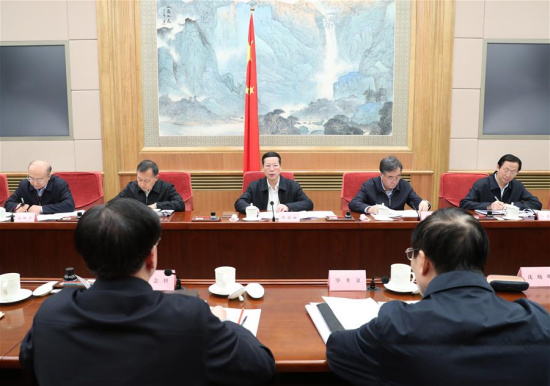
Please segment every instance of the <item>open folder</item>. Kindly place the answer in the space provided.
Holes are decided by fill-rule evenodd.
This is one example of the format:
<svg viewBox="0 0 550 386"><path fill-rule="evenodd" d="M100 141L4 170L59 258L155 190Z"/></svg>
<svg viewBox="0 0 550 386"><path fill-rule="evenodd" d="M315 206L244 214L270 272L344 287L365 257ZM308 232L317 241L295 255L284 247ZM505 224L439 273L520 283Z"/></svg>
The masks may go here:
<svg viewBox="0 0 550 386"><path fill-rule="evenodd" d="M332 332L346 329L355 329L368 322L378 315L380 305L371 298L359 299L353 299L333 297L323 297L324 303L311 303L305 307L320 335L325 343Z"/></svg>

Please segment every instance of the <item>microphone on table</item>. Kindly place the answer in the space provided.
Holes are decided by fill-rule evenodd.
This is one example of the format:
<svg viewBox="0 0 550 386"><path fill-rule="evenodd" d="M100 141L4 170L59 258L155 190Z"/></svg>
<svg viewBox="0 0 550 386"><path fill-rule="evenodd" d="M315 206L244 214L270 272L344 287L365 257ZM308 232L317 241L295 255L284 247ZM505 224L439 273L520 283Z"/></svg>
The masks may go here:
<svg viewBox="0 0 550 386"><path fill-rule="evenodd" d="M373 276L371 280L370 284L367 289L370 291L377 291L380 289L376 287L375 282L375 276ZM386 284L389 282L389 278L387 276L383 276L381 277L377 277L380 278L382 283L385 284Z"/></svg>
<svg viewBox="0 0 550 386"><path fill-rule="evenodd" d="M417 214L417 219L420 220L420 215L418 210L414 204L415 203L411 202L411 205L416 212Z"/></svg>
<svg viewBox="0 0 550 386"><path fill-rule="evenodd" d="M274 201L270 201L270 204L272 208L272 222L275 222L275 218L274 205Z"/></svg>
<svg viewBox="0 0 550 386"><path fill-rule="evenodd" d="M164 272L165 276L169 276L174 275L176 276L176 283L175 290L180 290L184 289L181 285L181 280L179 276L173 271L170 269L165 269Z"/></svg>

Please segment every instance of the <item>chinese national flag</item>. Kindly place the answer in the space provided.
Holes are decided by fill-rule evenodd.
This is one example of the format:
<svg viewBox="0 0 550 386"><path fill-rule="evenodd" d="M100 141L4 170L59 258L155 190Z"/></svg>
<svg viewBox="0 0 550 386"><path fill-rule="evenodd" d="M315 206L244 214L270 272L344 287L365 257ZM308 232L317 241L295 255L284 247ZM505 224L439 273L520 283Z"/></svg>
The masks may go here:
<svg viewBox="0 0 550 386"><path fill-rule="evenodd" d="M254 32L253 14L251 14L250 19L248 41L246 84L245 105L244 152L243 163L243 174L249 171L255 171L259 170L260 163L259 148L258 102L256 71L255 36Z"/></svg>

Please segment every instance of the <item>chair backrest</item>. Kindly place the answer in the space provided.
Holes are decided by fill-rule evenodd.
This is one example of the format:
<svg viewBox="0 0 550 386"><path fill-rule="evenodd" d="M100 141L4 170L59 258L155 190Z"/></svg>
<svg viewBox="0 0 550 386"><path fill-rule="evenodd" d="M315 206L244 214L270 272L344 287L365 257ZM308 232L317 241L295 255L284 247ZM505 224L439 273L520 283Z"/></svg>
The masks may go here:
<svg viewBox="0 0 550 386"><path fill-rule="evenodd" d="M480 179L489 176L485 173L443 173L440 177L438 208L454 207L458 207L461 201L468 193L473 184Z"/></svg>
<svg viewBox="0 0 550 386"><path fill-rule="evenodd" d="M349 203L357 194L363 183L369 179L379 176L381 174L378 172L348 172L343 174L342 180L341 197L341 210L349 210Z"/></svg>
<svg viewBox="0 0 550 386"><path fill-rule="evenodd" d="M265 177L265 173L262 171L249 171L243 174L243 181L242 192L244 193L250 183L251 182L262 178ZM281 176L288 179L294 180L294 174L295 173L291 172L282 171Z"/></svg>
<svg viewBox="0 0 550 386"><path fill-rule="evenodd" d="M183 200L185 204L185 211L193 211L193 194L192 189L191 176L189 172L159 172L159 178L174 185L177 192L181 195Z"/></svg>
<svg viewBox="0 0 550 386"><path fill-rule="evenodd" d="M8 182L6 174L0 173L0 205L2 208L10 195L9 192Z"/></svg>
<svg viewBox="0 0 550 386"><path fill-rule="evenodd" d="M549 191L548 200L548 204L547 208L550 209L550 193Z"/></svg>
<svg viewBox="0 0 550 386"><path fill-rule="evenodd" d="M75 204L75 209L88 209L96 205L104 203L103 178L101 172L55 172L54 174L67 182L71 191Z"/></svg>

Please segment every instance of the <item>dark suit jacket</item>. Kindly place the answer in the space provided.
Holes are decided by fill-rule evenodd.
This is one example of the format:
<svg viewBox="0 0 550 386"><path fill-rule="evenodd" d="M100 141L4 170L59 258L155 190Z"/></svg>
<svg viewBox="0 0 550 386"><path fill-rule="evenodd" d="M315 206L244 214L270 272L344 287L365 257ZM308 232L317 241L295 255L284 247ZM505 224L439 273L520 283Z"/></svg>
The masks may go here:
<svg viewBox="0 0 550 386"><path fill-rule="evenodd" d="M146 196L144 191L139 187L137 181L133 181L127 184L124 190L121 191L118 196L120 198L130 198L135 199L147 205L150 205L156 203L158 209L168 209L178 211L185 211L185 206L184 202L180 194L176 190L173 184L164 181L159 179L155 183L148 196Z"/></svg>
<svg viewBox="0 0 550 386"><path fill-rule="evenodd" d="M383 204L393 210L404 210L404 205L407 204L411 207L418 209L419 205L422 200L415 192L407 181L401 179L394 190L390 200L382 187L381 177L377 176L370 179L364 182L356 196L350 201L349 206L351 211L359 213L365 213L365 208L378 204Z"/></svg>
<svg viewBox="0 0 550 386"><path fill-rule="evenodd" d="M42 206L42 213L47 214L70 212L75 211L75 204L71 192L67 183L62 179L52 174L41 197L38 197L37 192L27 179L22 180L16 190L5 203L5 207L8 212L13 212L16 206L21 203L21 198L24 199L25 204Z"/></svg>
<svg viewBox="0 0 550 386"><path fill-rule="evenodd" d="M280 203L288 206L289 210L293 212L304 211L309 211L313 210L313 203L303 191L298 182L280 176L278 194ZM246 213L246 207L252 203L261 210L271 210L268 206L269 195L267 178L263 178L251 182L247 189L235 203L235 209L242 214Z"/></svg>
<svg viewBox="0 0 550 386"><path fill-rule="evenodd" d="M431 281L422 300L414 305L398 301L391 301L381 306L378 317L358 329L332 333L327 342L327 358L331 369L338 375L354 384L369 385L550 385L550 315L542 306L523 298L512 302L503 299L496 295L482 274L464 271L454 271L438 275Z"/></svg>
<svg viewBox="0 0 550 386"><path fill-rule="evenodd" d="M509 204L513 203L521 209L534 209L539 210L543 207L538 198L534 196L525 188L521 182L514 179L510 182L502 198L499 186L495 178L495 173L493 175L483 178L475 182L467 195L460 203L460 208L473 210L478 209L484 210L495 201L495 197L499 198L502 202Z"/></svg>
<svg viewBox="0 0 550 386"><path fill-rule="evenodd" d="M40 386L79 385L111 385L124 386L149 385L264 384L271 379L276 369L271 351L264 346L246 329L232 322L222 322L212 314L207 304L201 299L178 294L166 294L153 290L147 282L139 278L129 277L115 280L98 280L89 290L79 289L65 289L45 300L35 316L34 321L21 346L20 361L26 369L34 369Z"/></svg>

